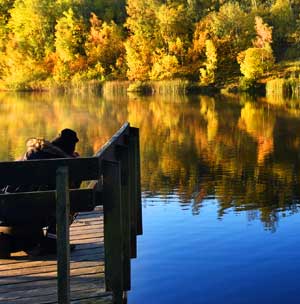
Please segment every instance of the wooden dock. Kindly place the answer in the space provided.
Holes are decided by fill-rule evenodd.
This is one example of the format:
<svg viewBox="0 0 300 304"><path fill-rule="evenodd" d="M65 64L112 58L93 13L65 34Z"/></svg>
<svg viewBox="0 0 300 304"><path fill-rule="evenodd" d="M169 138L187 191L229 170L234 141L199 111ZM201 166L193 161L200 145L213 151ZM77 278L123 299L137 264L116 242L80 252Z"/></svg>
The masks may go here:
<svg viewBox="0 0 300 304"><path fill-rule="evenodd" d="M139 130L125 123L93 157L49 159L6 162L0 162L0 185L23 185L24 181L30 185L56 185L55 190L41 190L0 194L0 217L2 226L18 227L17 231L24 231L20 227L26 228L34 223L38 223L44 218L56 215L57 255L32 258L20 253L11 255L9 259L0 259L0 303L35 303L39 304L52 303L66 304L73 303L107 303L122 304L126 303L126 292L131 289L131 259L137 257L137 236L142 234L142 219L139 140ZM2 243L2 257L8 256L13 249L8 240ZM81 213L69 230L69 213ZM80 189L72 189L70 181L86 181ZM77 245L76 249L70 253L69 242ZM3 235L8 234L4 228Z"/></svg>
<svg viewBox="0 0 300 304"><path fill-rule="evenodd" d="M70 275L71 291L71 303L80 303L84 304L89 303L112 303L112 294L105 291L104 276L104 254L103 231L103 212L101 206L94 211L90 212L80 213L76 218L70 228L70 237L71 243L76 245L75 249L71 252L70 261L71 277ZM11 259L4 259L0 260L0 303L13 304L25 304L33 303L44 304L57 303L57 263L55 255L51 255L39 257L33 257L27 256L23 251L12 255Z"/></svg>

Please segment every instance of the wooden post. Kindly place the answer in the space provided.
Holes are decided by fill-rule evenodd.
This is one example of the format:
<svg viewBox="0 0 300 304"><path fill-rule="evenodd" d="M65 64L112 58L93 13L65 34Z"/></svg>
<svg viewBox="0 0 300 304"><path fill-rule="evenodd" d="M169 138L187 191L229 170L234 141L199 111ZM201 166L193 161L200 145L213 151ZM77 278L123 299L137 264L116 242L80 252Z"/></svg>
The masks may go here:
<svg viewBox="0 0 300 304"><path fill-rule="evenodd" d="M56 210L57 232L57 265L58 287L58 304L70 304L70 257L69 234L69 215L70 211L69 190L69 186L68 167L60 167L57 169L56 182Z"/></svg>
<svg viewBox="0 0 300 304"><path fill-rule="evenodd" d="M123 248L124 252L123 269L123 290L127 291L131 289L131 263L130 259L131 255L130 241L131 237L130 232L130 221L131 215L130 204L129 181L130 177L129 172L129 151L128 146L124 145L116 145L116 158L120 161L121 167L121 190L122 212L122 217L123 239Z"/></svg>
<svg viewBox="0 0 300 304"><path fill-rule="evenodd" d="M137 231L137 207L136 203L137 197L137 190L136 186L137 182L137 176L135 166L135 140L133 136L129 136L129 181L130 203L130 209L131 213L130 220L131 240L130 238L131 246L131 258L136 258L137 256L137 237L136 239Z"/></svg>
<svg viewBox="0 0 300 304"><path fill-rule="evenodd" d="M141 194L141 184L140 163L140 157L139 136L139 129L137 128L130 127L131 134L133 135L134 143L134 158L136 177L136 188L137 194L136 201L137 229L137 234L140 235L143 233L142 222L142 215Z"/></svg>
<svg viewBox="0 0 300 304"><path fill-rule="evenodd" d="M114 300L114 304L121 304L123 300L123 251L122 228L121 185L121 176L120 163L118 162L102 160L103 176L103 190L102 194L104 206L104 236L105 258L105 273L106 289L113 292Z"/></svg>

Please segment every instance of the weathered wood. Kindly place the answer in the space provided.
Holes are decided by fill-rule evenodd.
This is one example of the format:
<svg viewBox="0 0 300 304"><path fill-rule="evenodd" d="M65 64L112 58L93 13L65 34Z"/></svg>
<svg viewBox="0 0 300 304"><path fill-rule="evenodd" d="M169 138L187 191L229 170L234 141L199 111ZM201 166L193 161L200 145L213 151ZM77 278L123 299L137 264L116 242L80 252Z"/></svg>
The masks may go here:
<svg viewBox="0 0 300 304"><path fill-rule="evenodd" d="M49 269L54 269L57 264L56 260L49 260L49 256L47 256L47 259L39 260L14 260L14 263L8 264L2 264L2 259L0 266L0 277L7 276L15 276L49 271ZM71 269L79 268L86 267L85 262L91 262L90 266L94 266L95 263L93 262L96 258L98 264L104 256L104 252L101 248L100 250L93 250L90 254L88 251L80 254L72 255ZM79 254L79 251L75 252Z"/></svg>
<svg viewBox="0 0 300 304"><path fill-rule="evenodd" d="M56 191L41 191L37 192L14 193L6 194L0 194L0 213L1 217L6 219L12 225L20 225L30 223L39 219L44 216L55 213L56 199ZM72 189L70 192L70 209L72 212L91 211L95 205L93 189ZM19 210L16 214L15 210Z"/></svg>
<svg viewBox="0 0 300 304"><path fill-rule="evenodd" d="M0 290L6 289L5 285L6 286L10 285L19 284L31 283L32 287L34 287L34 284L50 278L54 279L56 281L57 270L56 269L56 264L51 266L47 271L43 272L43 265L39 272L20 275L18 276L4 276L0 278L1 287ZM104 274L104 265L100 262L95 264L91 267L86 267L83 265L80 267L74 268L72 267L70 273L72 277L80 277L81 275L94 274Z"/></svg>
<svg viewBox="0 0 300 304"><path fill-rule="evenodd" d="M1 270L1 276L0 281L3 285L11 279L17 281L21 275L24 279L26 275L28 278L32 278L34 274L35 275L40 275L44 274L55 273L57 264L56 261L43 261L45 262L35 265L30 265L23 263L21 264L25 266L22 268L13 269L13 267L9 267L9 270ZM79 270L90 268L94 268L99 266L99 261L95 261L95 253L93 256L89 256L83 261L78 262L74 261L72 263L72 267L70 268L73 272L74 269ZM101 269L103 272L104 266L103 268L103 264Z"/></svg>
<svg viewBox="0 0 300 304"><path fill-rule="evenodd" d="M131 213L130 206L130 196L129 191L130 193L129 187L130 183L129 178L130 180L130 175L128 174L129 170L129 149L127 145L116 145L116 158L120 161L121 169L121 186L122 218L123 245L123 290L127 291L131 289L131 263L130 259L131 255L130 240L131 239L130 220Z"/></svg>
<svg viewBox="0 0 300 304"><path fill-rule="evenodd" d="M57 169L56 188L57 195L56 199L57 201L56 210L57 232L57 261L58 283L58 304L70 304L70 258L69 225L70 208L69 193L69 182L68 167L60 167Z"/></svg>
<svg viewBox="0 0 300 304"><path fill-rule="evenodd" d="M99 157L100 161L104 160L113 161L117 161L116 156L115 149L116 145L119 145L126 144L126 136L128 136L130 131L130 128L129 123L125 123L111 138L95 155L95 156Z"/></svg>
<svg viewBox="0 0 300 304"><path fill-rule="evenodd" d="M34 286L30 286L28 282L25 288L25 284L18 285L14 285L15 289L8 290L0 294L0 304L2 299L8 302L8 300L16 299L24 297L38 297L42 294L44 295L54 294L53 298L56 298L56 279L41 281ZM79 290L85 290L93 288L98 288L104 295L103 288L99 288L99 279L92 276L90 278L86 277L84 281L88 284L88 288L85 284L80 284L80 282L76 281L72 285L72 292ZM37 288L31 288L33 287L39 287ZM102 280L103 282L103 277Z"/></svg>
<svg viewBox="0 0 300 304"><path fill-rule="evenodd" d="M81 304L81 299L85 301L89 299L90 299L91 303L95 299L100 299L107 296L108 294L103 293L103 291L95 288L88 290L83 290L74 291L72 297L72 301L77 301ZM45 295L36 297L32 296L29 296L25 298L21 298L13 299L13 303L16 304L20 304L35 303L42 304L57 303L54 301L55 294L48 294L50 295Z"/></svg>
<svg viewBox="0 0 300 304"><path fill-rule="evenodd" d="M98 211L94 212L80 214L76 220L71 225L70 230L76 230L76 234L71 236L71 240L76 246L75 250L71 253L71 261L70 265L71 275L71 303L84 303L88 301L95 303L103 298L109 296L108 303L112 303L111 294L104 292L104 253L103 240L101 240L101 234L103 234L103 213ZM27 256L21 257L11 257L10 259L0 260L0 303L24 303L28 304L35 303L43 303L44 299L48 303L57 303L56 296L57 298L57 263L54 255L33 258ZM96 243L84 244L82 238L88 231L93 232ZM81 235L77 233L79 227L82 231Z"/></svg>
<svg viewBox="0 0 300 304"><path fill-rule="evenodd" d="M9 294L5 295L5 299L11 303L27 303L33 301L30 303L48 303L53 302L56 296L55 288L44 288L42 297L39 290L32 290L13 293L13 292ZM107 297L109 294L100 289L97 285L98 281L94 280L95 281L90 281L89 288L83 287L79 285L74 286L72 293L72 300L87 299L93 298L97 296L98 298ZM0 300L1 302L1 297Z"/></svg>
<svg viewBox="0 0 300 304"><path fill-rule="evenodd" d="M142 222L142 214L141 193L141 184L140 179L141 181L140 164L140 155L139 134L139 130L138 128L130 127L130 132L134 139L134 145L135 165L135 171L137 175L136 181L137 195L136 205L137 209L137 234L140 235L143 233Z"/></svg>
<svg viewBox="0 0 300 304"><path fill-rule="evenodd" d="M21 185L32 184L36 185L51 184L55 185L57 167L66 166L69 168L69 176L72 177L72 181L76 176L76 181L89 180L95 180L99 178L100 171L99 164L99 159L96 157L91 157L83 158L68 158L56 159L34 160L21 161L5 162L0 162L0 185Z"/></svg>
<svg viewBox="0 0 300 304"><path fill-rule="evenodd" d="M104 203L104 231L105 253L105 277L107 290L113 291L115 302L117 304L122 304L123 284L123 251L122 228L121 181L121 171L119 162L103 161L102 165L103 171L103 197L105 198Z"/></svg>
<svg viewBox="0 0 300 304"><path fill-rule="evenodd" d="M137 176L135 168L135 140L132 135L129 138L129 169L128 173L129 177L129 181L130 205L130 226L131 234L130 232L131 238L130 237L131 253L131 258L136 258L137 256L137 237L136 239L137 231L137 203L136 205L137 197L137 190L136 186L137 180Z"/></svg>
<svg viewBox="0 0 300 304"><path fill-rule="evenodd" d="M37 222L41 217L55 214L55 206L57 207L58 261L57 265L58 269L69 264L69 232L68 219L69 207L72 212L90 211L97 205L104 204L104 212L97 212L98 219L86 212L75 220L71 228L70 235L77 240L70 243L76 242L76 252L73 256L74 260L71 269L71 277L97 276L101 275L103 280L103 264L99 264L103 258L102 254L105 249L105 273L106 289L113 292L113 302L117 304L123 303L125 291L130 290L130 257L136 257L136 235L142 233L142 226L140 176L139 134L137 128L131 128L127 122L103 147L94 157L87 158L42 160L0 163L0 184L21 185L49 185L53 190L56 179L56 169L62 166L69 172L69 177L61 177L61 181L57 181L57 191L41 191L0 195L0 217L3 221L7 215L10 224L17 225L19 229L24 224L33 221ZM6 264L0 265L0 300L1 304L1 289L5 294L5 286L29 284L38 286L42 281L55 282L56 266L55 256L51 260L46 262L43 258L37 263L23 264L20 259L13 264L10 260L1 260ZM11 299L16 299L15 303L23 303L34 302L39 297L39 303L52 303L53 296L58 294L60 303L76 303L82 299L96 301L101 295L93 285L95 292L82 289L85 296L77 298L69 294L68 279L59 280L58 285L63 286L56 290L48 288L46 293L40 298L38 292L24 292L25 298L21 297L22 289L18 290L18 295L13 295L12 287ZM74 182L74 176L76 181L91 180L87 189L68 190L68 182ZM103 236L98 230L104 225L105 246L103 246ZM64 277L67 278L71 267L64 267ZM60 212L56 199L64 203ZM91 262L82 264L77 267L74 263L79 263L86 260ZM96 258L94 267L91 258ZM104 216L104 223L99 218ZM3 266L11 267L10 271ZM14 212L18 208L18 215ZM60 241L62 235L64 240Z"/></svg>

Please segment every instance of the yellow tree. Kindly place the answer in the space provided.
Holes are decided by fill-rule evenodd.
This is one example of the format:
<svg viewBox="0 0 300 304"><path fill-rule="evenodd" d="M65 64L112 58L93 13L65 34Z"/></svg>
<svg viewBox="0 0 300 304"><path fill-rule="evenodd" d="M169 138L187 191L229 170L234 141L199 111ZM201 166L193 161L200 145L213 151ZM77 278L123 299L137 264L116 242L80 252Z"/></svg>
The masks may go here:
<svg viewBox="0 0 300 304"><path fill-rule="evenodd" d="M126 9L128 16L125 25L129 32L129 36L125 44L126 52L126 62L128 66L127 76L131 80L145 80L149 79L149 74L151 70L152 60L152 55L154 52L156 47L157 25L155 12L158 6L155 0L128 0Z"/></svg>
<svg viewBox="0 0 300 304"><path fill-rule="evenodd" d="M251 81L255 81L263 75L267 71L271 68L275 61L272 50L271 46L272 38L272 28L263 22L262 17L255 17L255 28L257 33L257 37L253 42L254 47L249 48L238 55L237 60L240 65L240 70L247 80Z"/></svg>
<svg viewBox="0 0 300 304"><path fill-rule="evenodd" d="M86 69L86 64L84 47L85 37L85 26L82 18L75 16L74 11L70 8L69 10L64 12L62 17L58 20L55 29L56 29L55 36L55 44L57 59L54 70L54 79L59 82L63 82L70 79L72 75L85 69Z"/></svg>
<svg viewBox="0 0 300 304"><path fill-rule="evenodd" d="M71 7L69 10L64 12L62 17L58 20L55 29L56 29L55 36L55 42L56 52L59 58L64 62L69 62L74 59L75 59L76 55L84 55L85 27L82 18L76 17Z"/></svg>
<svg viewBox="0 0 300 304"><path fill-rule="evenodd" d="M138 35L134 35L129 37L125 43L126 55L126 61L128 68L127 75L130 80L141 80L143 81L149 79L149 74L151 70L152 60L152 51L149 47L149 41L143 38Z"/></svg>
<svg viewBox="0 0 300 304"><path fill-rule="evenodd" d="M119 27L112 21L110 23L104 22L98 19L96 15L92 13L90 20L91 28L85 44L85 50L89 66L93 69L93 68L101 66L103 69L103 76L109 75L118 69L118 62L122 61L125 51L122 33Z"/></svg>
<svg viewBox="0 0 300 304"><path fill-rule="evenodd" d="M215 82L215 72L217 68L217 61L218 63L217 56L217 50L212 40L208 39L207 41L206 39L206 57L205 68L201 68L200 71L201 77L200 79L202 84L207 85L211 84Z"/></svg>

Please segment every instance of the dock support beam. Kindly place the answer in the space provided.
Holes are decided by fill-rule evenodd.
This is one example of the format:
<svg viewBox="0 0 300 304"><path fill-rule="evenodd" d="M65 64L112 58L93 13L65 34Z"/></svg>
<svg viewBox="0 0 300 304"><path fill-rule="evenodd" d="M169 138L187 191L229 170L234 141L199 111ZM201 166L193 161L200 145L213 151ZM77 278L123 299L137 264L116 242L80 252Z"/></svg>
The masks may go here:
<svg viewBox="0 0 300 304"><path fill-rule="evenodd" d="M105 273L106 289L113 292L114 304L122 304L123 300L123 255L123 233L121 195L121 172L120 163L115 161L107 161L102 161L103 175L103 188L104 210L104 232L105 254Z"/></svg>
<svg viewBox="0 0 300 304"><path fill-rule="evenodd" d="M139 132L139 128L130 127L130 133L132 140L133 151L134 173L133 171L134 179L134 187L133 191L135 192L135 198L133 204L135 204L136 208L136 231L137 235L142 235L143 233L142 220L142 214L141 193L141 184L140 153Z"/></svg>
<svg viewBox="0 0 300 304"><path fill-rule="evenodd" d="M70 304L70 256L69 233L69 216L70 212L69 189L69 176L67 167L60 167L57 169L56 184L56 211L57 233L57 265L58 287L58 304Z"/></svg>
<svg viewBox="0 0 300 304"><path fill-rule="evenodd" d="M121 169L121 191L122 213L122 222L123 244L123 291L129 291L131 288L131 260L130 262L131 254L131 248L130 244L131 236L131 230L130 223L131 213L129 185L130 185L129 165L129 149L127 145L116 145L116 158L120 161Z"/></svg>

